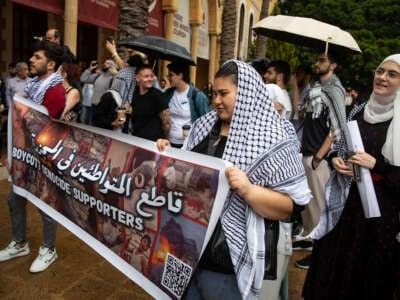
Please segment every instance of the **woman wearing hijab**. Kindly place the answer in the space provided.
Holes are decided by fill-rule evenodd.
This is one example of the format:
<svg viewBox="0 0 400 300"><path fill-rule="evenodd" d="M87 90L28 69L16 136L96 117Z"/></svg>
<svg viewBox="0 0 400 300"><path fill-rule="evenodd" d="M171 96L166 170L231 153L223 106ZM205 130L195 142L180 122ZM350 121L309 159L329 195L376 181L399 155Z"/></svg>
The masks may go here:
<svg viewBox="0 0 400 300"><path fill-rule="evenodd" d="M332 158L332 164L335 170L327 186L326 201L327 209L321 217L320 224L333 224L329 226L318 226L315 232L319 240L314 244L310 267L303 290L303 298L308 299L393 299L396 286L400 284L400 224L399 219L400 203L399 198L400 186L400 124L400 53L386 58L376 69L373 84L373 91L368 102L352 110L348 119L357 121L365 151L358 151L346 161L344 158L345 146L338 149L337 157ZM381 217L365 219L357 184L350 179L353 174L351 163L369 169L378 201Z"/></svg>
<svg viewBox="0 0 400 300"><path fill-rule="evenodd" d="M235 165L226 169L226 174L231 190L225 202L219 221L200 261L186 294L186 299L257 299L264 276L264 266L276 263L276 257L270 261L265 261L265 251L274 245L264 242L265 220L282 220L292 214L293 210L300 209L309 201L311 197L302 163L295 132L289 121L280 117L275 110L267 90L261 78L251 66L239 61L231 60L222 65L215 77L213 105L216 109L197 119L183 145L183 149L222 158ZM170 143L166 140L157 140L157 147L162 151Z"/></svg>

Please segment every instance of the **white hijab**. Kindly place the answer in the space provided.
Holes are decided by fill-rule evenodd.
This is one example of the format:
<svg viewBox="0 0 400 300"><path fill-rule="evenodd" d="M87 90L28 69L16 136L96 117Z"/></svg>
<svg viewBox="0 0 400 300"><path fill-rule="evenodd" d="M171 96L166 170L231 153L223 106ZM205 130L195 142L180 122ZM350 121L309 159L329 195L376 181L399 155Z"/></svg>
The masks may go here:
<svg viewBox="0 0 400 300"><path fill-rule="evenodd" d="M364 120L372 124L387 121L391 119L391 121L388 129L385 143L382 149L382 153L389 163L396 166L400 166L400 134L394 132L400 129L400 88L393 95L385 96L381 96L377 95L373 92L370 97L370 98L364 109ZM385 62L390 61L395 63L400 66L400 54L395 54L389 56L382 61L378 68Z"/></svg>

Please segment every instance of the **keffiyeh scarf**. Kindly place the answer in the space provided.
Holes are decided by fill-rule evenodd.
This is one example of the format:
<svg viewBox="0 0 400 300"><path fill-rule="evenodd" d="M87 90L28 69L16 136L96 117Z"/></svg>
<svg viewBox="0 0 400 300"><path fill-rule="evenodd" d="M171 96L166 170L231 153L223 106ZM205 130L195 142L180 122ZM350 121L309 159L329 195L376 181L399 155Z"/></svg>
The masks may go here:
<svg viewBox="0 0 400 300"><path fill-rule="evenodd" d="M329 113L329 126L333 131L334 136L336 141L340 140L342 134L342 130L344 122L346 116L345 111L345 91L340 82L337 76L334 74L321 84L319 81L315 82L309 92L306 105L311 105L313 113L312 116L313 119L318 118L321 114L325 105L328 109Z"/></svg>
<svg viewBox="0 0 400 300"><path fill-rule="evenodd" d="M121 96L122 100L122 104L131 104L132 99L134 92L136 84L135 73L136 67L132 67L131 66L121 69L113 79L112 84L110 89L118 92Z"/></svg>
<svg viewBox="0 0 400 300"><path fill-rule="evenodd" d="M298 148L297 138L293 126L285 118L281 118L275 110L267 90L261 78L251 66L239 61L234 61L238 67L238 87L235 107L224 152L222 158L230 162L246 172L251 182L255 184L288 193L297 204L306 204L311 198ZM230 192L225 202L220 219L226 238L238 283L243 299L257 299L263 281L265 248L264 241L264 219L259 215L241 198L235 192ZM204 139L209 133L218 119L218 113L214 110L196 120L182 149L190 150Z"/></svg>
<svg viewBox="0 0 400 300"><path fill-rule="evenodd" d="M325 206L321 213L320 220L318 224L308 236L317 240L321 238L333 229L339 221L341 215L345 205L350 189L352 182L352 178L350 177L341 175L334 170L332 170L331 175L325 187ZM340 140L335 146L335 151L337 151L337 156L345 160L345 150L355 150L350 148L351 142L347 127L346 128ZM364 107L365 103L353 109L349 115L347 120L352 120L354 116L360 112Z"/></svg>
<svg viewBox="0 0 400 300"><path fill-rule="evenodd" d="M33 77L35 78L28 79L28 80L25 85L24 89L24 93L29 99L38 104L40 104L43 102L44 96L49 88L53 87L61 83L63 83L63 77L57 72L55 72L49 76L45 79L44 80L40 80L38 76Z"/></svg>

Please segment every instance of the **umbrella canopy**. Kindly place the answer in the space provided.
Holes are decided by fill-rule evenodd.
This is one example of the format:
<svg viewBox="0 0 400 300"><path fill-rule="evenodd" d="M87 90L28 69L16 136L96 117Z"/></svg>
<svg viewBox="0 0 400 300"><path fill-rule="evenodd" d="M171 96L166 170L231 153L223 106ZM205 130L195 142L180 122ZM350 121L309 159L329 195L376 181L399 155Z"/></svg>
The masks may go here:
<svg viewBox="0 0 400 300"><path fill-rule="evenodd" d="M329 48L336 52L359 53L361 51L357 43L351 35L351 34L343 30L336 26L332 25L310 18L281 15L267 17L261 20L254 25L252 29L258 34L266 36L275 39L291 43L305 46L317 49L325 49L327 42Z"/></svg>
<svg viewBox="0 0 400 300"><path fill-rule="evenodd" d="M190 65L196 65L192 57L188 51L183 47L171 41L161 37L148 35L144 35L136 38L129 38L118 42L119 45L128 47L137 50L155 58L160 59L172 61L179 61L184 62Z"/></svg>

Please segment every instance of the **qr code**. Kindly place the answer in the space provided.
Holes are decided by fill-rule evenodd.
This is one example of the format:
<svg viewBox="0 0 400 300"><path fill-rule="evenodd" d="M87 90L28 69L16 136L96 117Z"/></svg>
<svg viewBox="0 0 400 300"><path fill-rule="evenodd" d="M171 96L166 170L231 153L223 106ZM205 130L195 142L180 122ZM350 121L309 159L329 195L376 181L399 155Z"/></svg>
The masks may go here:
<svg viewBox="0 0 400 300"><path fill-rule="evenodd" d="M179 299L180 299L188 284L191 276L192 271L192 267L188 265L174 256L167 252L167 255L162 277L161 282L162 286L163 286Z"/></svg>

